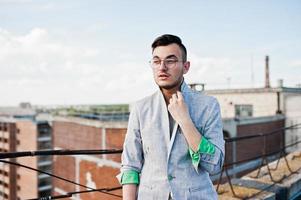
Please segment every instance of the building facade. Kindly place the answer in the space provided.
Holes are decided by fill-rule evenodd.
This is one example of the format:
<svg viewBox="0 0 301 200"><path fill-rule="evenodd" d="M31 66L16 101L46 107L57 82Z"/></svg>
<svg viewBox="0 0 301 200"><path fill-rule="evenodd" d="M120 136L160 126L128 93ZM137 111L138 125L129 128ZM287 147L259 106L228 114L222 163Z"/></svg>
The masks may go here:
<svg viewBox="0 0 301 200"><path fill-rule="evenodd" d="M285 128L294 125L301 124L301 88L287 88L281 86L274 88L262 88L240 89L211 90L206 90L205 93L209 95L213 96L217 98L221 106L222 118L239 118L262 117L272 116L278 114L283 114L285 117ZM301 140L301 128L297 129L291 129L286 131L285 141L286 145L294 143ZM288 151L293 151L301 148L301 143L291 148L288 148Z"/></svg>
<svg viewBox="0 0 301 200"><path fill-rule="evenodd" d="M31 151L52 149L51 127L48 121L34 121L29 119L0 118L0 149L2 153L11 152ZM12 200L21 199L35 198L51 194L51 178L47 175L46 175L20 167L3 163L0 163L0 196L3 199L8 199ZM52 162L51 157L21 157L19 158L10 158L9 161L19 163L37 169L48 172L52 172Z"/></svg>
<svg viewBox="0 0 301 200"><path fill-rule="evenodd" d="M236 141L226 142L225 149L226 155L225 164L228 165L229 174L235 177L239 177L258 167L261 163L262 159L260 157L266 154L266 155L270 154L272 155L268 156L270 161L276 158L280 155L280 151L283 147L285 142L285 132L283 128L285 124L285 116L277 114L279 115L263 117L254 117L237 119L235 118L229 118L223 119L223 126L224 134L225 138L229 138L233 139L238 137L246 137L259 134L264 135L261 137L257 137L245 139L239 139Z"/></svg>
<svg viewBox="0 0 301 200"><path fill-rule="evenodd" d="M122 149L123 143L125 137L127 125L127 121L118 121L104 122L97 120L86 119L73 117L56 117L53 122L53 144L55 149L83 150L94 149ZM60 156L53 156L53 173L91 188L106 188L121 187L115 176L119 173L121 159L120 154L113 154L107 155L82 155ZM69 192L81 191L88 189L57 179L53 179L53 195L63 195ZM71 199L91 200L96 199L118 200L121 198L99 192L90 192L88 193L74 194ZM120 195L122 194L121 190L116 190L109 193Z"/></svg>

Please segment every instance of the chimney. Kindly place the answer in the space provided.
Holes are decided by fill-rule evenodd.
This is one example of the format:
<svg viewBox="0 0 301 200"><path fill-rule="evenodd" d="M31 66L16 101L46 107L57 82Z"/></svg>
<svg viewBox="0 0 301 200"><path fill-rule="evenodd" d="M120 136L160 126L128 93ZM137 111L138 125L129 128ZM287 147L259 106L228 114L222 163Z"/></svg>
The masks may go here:
<svg viewBox="0 0 301 200"><path fill-rule="evenodd" d="M269 73L269 56L266 56L265 63L266 64L265 67L265 88L270 88L270 84Z"/></svg>

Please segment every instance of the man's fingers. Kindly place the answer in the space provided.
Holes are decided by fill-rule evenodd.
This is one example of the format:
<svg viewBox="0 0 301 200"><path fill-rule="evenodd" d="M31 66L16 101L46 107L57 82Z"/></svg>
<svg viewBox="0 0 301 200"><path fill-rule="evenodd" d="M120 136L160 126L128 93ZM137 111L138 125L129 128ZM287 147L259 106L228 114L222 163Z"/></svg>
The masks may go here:
<svg viewBox="0 0 301 200"><path fill-rule="evenodd" d="M176 103L177 99L177 94L175 93L173 95L172 93L172 98Z"/></svg>
<svg viewBox="0 0 301 200"><path fill-rule="evenodd" d="M177 91L177 96L178 100L183 100L183 96L181 92L179 91Z"/></svg>

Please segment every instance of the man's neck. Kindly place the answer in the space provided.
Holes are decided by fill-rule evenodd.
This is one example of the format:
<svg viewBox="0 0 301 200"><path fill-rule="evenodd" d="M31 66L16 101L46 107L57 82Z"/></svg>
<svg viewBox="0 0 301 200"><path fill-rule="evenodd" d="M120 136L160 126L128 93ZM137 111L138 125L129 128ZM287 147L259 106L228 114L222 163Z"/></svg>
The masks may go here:
<svg viewBox="0 0 301 200"><path fill-rule="evenodd" d="M176 91L179 91L179 87L176 87L171 89L166 90L168 89L164 89L162 88L161 90L163 94L165 101L168 106L169 102L169 101L172 96L172 94L176 93Z"/></svg>
<svg viewBox="0 0 301 200"><path fill-rule="evenodd" d="M178 85L172 88L168 89L160 88L165 100L167 106L169 103L169 101L172 96L172 94L177 93L175 92L180 91L182 82L181 81Z"/></svg>

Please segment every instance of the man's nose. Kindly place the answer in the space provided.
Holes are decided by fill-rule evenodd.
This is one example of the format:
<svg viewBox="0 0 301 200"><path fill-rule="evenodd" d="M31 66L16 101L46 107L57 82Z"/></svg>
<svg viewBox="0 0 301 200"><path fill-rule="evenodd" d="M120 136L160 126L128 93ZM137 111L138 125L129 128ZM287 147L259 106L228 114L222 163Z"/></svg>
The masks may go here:
<svg viewBox="0 0 301 200"><path fill-rule="evenodd" d="M161 60L160 67L159 65L159 70L166 70L167 68L164 60Z"/></svg>

